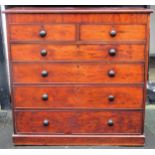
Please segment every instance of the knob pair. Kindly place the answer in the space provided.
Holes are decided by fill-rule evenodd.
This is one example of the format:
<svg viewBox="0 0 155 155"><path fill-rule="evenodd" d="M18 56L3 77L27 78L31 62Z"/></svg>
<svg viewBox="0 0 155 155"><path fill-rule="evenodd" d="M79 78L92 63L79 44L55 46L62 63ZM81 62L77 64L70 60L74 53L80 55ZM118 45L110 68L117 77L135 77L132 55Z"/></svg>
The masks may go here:
<svg viewBox="0 0 155 155"><path fill-rule="evenodd" d="M39 33L40 37L45 37L47 34L48 33L44 30L41 30ZM117 31L115 30L111 30L110 32L110 36L113 37L115 37L117 35Z"/></svg>
<svg viewBox="0 0 155 155"><path fill-rule="evenodd" d="M111 119L109 119L107 124L109 125L107 126L113 126L114 124L113 120ZM49 120L45 119L43 122L44 127L45 126L49 126Z"/></svg>

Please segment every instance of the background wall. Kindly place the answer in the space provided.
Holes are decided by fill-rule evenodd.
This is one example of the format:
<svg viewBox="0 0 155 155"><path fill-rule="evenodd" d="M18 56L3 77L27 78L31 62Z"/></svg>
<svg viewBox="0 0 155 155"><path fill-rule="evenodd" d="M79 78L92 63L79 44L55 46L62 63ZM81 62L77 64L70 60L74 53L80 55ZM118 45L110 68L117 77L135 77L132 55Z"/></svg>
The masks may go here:
<svg viewBox="0 0 155 155"><path fill-rule="evenodd" d="M150 40L150 55L154 55L155 56L155 5L152 5L151 8L152 9L154 10L154 13L151 14L151 23L150 28L151 26Z"/></svg>

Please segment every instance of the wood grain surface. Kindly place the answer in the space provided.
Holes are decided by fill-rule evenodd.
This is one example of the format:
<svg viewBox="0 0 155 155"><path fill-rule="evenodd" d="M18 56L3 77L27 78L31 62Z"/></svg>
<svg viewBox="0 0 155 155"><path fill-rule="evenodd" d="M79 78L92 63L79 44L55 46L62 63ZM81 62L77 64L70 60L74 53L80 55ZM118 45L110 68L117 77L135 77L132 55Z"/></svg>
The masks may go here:
<svg viewBox="0 0 155 155"><path fill-rule="evenodd" d="M132 111L77 111L58 111L60 110L54 111L45 111L41 110L43 111L17 111L15 112L16 122L16 132L19 133L32 133L36 134L40 133L55 134L95 134L93 133L100 134L134 134L140 134L141 132L141 128L142 122L141 120L142 112ZM43 123L46 120L50 121L48 126L44 126ZM108 123L109 119L113 121L113 126L109 126Z"/></svg>
<svg viewBox="0 0 155 155"><path fill-rule="evenodd" d="M94 7L80 8L82 7L20 7L16 7L5 11L7 19L8 41L12 104L14 129L13 141L15 145L102 145L143 146L145 141L144 128L146 89L146 84L148 77L148 61L150 14L152 10L141 8L116 8ZM109 53L110 49L115 49L116 54L111 57ZM39 35L43 29L46 33L45 38ZM112 37L109 32L116 30L116 35ZM41 55L42 49L47 51L46 56ZM46 77L41 76L43 71L48 73ZM114 77L109 77L109 72L114 73ZM113 101L108 100L112 95ZM46 96L47 100L43 100L43 96ZM112 123L111 127L108 122Z"/></svg>
<svg viewBox="0 0 155 155"><path fill-rule="evenodd" d="M11 55L12 61L29 61L58 61L91 61L95 60L112 61L144 61L145 45L131 44L120 45L122 44L114 45L111 44L107 45L61 45L41 44L12 44L11 47ZM114 49L116 50L116 54L115 56L111 56L109 55L109 51L110 49ZM42 57L41 53L42 49L47 51L47 55Z"/></svg>
<svg viewBox="0 0 155 155"><path fill-rule="evenodd" d="M50 83L59 82L84 83L88 82L97 83L95 82L112 83L139 83L144 82L144 65L142 64L127 64L121 63L123 64L116 63L110 64L112 63L102 63L104 62L96 63L84 63L80 62L82 63L14 63L13 66L13 80L14 82L23 83L34 83L45 82L43 83L52 82ZM115 77L109 77L108 73L112 69L115 73ZM45 71L49 72L47 77L42 77L41 73L43 72L41 71Z"/></svg>
<svg viewBox="0 0 155 155"><path fill-rule="evenodd" d="M41 108L49 109L49 108L53 109L57 108L62 109L68 109L66 108L73 109L79 108L82 109L86 108L84 109L93 108L91 109L100 108L108 108L106 109L115 108L125 108L134 109L139 108L139 109L143 107L143 87L141 86L126 86L122 85L116 86L108 86L104 85L104 86L100 85L96 86L92 85L87 86L83 85L79 86L79 85L64 85L45 86L47 85L41 86L33 86L29 85L31 86L18 86L14 87L14 94L13 92L14 100L14 108L19 108L30 109L34 108L36 109ZM42 97L45 94L49 95L48 96L48 100L43 100ZM108 100L110 95L114 96L114 100L112 101Z"/></svg>

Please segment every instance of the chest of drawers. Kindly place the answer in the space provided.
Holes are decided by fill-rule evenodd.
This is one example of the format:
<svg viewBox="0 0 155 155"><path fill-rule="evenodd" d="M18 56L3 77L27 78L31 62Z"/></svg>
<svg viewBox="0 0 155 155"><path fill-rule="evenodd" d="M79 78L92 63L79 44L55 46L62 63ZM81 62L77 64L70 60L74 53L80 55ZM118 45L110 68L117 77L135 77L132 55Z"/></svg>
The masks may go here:
<svg viewBox="0 0 155 155"><path fill-rule="evenodd" d="M9 56L10 64L12 107L14 123L14 128L13 141L15 145L132 145L144 145L145 136L144 135L144 123L146 84L148 71L149 26L150 10L139 8L97 8L93 7L89 8L70 8L66 7L56 8L30 8L15 8L6 10L8 37Z"/></svg>

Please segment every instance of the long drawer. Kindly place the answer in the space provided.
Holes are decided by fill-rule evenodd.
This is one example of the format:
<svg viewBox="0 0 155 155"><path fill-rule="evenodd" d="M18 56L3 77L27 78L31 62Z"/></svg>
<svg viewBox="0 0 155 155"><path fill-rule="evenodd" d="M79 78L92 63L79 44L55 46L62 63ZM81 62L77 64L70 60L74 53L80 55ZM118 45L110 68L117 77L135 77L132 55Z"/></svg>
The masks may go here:
<svg viewBox="0 0 155 155"><path fill-rule="evenodd" d="M8 23L11 24L30 24L39 23L37 24L44 23L42 24L51 23L62 23L60 24L69 23L90 23L88 24L100 23L121 24L119 23L126 24L146 24L147 22L147 16L146 14L142 14L136 13L138 14L126 14L128 13L118 14L114 13L112 14L106 13L102 14L96 13L95 14L91 13L73 13L75 14L70 13L66 13L60 14L61 13L51 14L47 13L27 14L22 13L18 14L19 13L12 13L14 14L9 14L8 19Z"/></svg>
<svg viewBox="0 0 155 155"><path fill-rule="evenodd" d="M65 61L69 60L70 61L84 61L94 60L115 61L144 61L144 57L145 45L131 44L117 45L113 44L105 45L61 45L41 44L12 44L11 47L11 55L12 61L57 61L55 60L61 61L65 60Z"/></svg>
<svg viewBox="0 0 155 155"><path fill-rule="evenodd" d="M58 111L53 111L47 110L49 111L15 111L15 115L16 133L31 133L36 134L40 133L49 134L141 134L142 120L142 112L140 111L99 111L101 110L95 111L64 111L56 110Z"/></svg>
<svg viewBox="0 0 155 155"><path fill-rule="evenodd" d="M67 108L73 109L80 108L86 108L84 109L91 108L107 108L105 109L114 108L144 108L142 107L143 101L143 87L141 86L129 86L119 85L115 86L97 85L64 85L36 86L28 85L30 86L25 86L21 85L23 86L15 86L13 91L14 105L15 108L27 108L25 109L34 108L36 109L41 108L47 108L45 109L54 108L58 108L62 109Z"/></svg>
<svg viewBox="0 0 155 155"><path fill-rule="evenodd" d="M78 82L91 82L116 83L116 82L123 83L144 82L144 64L142 63L137 64L137 63L128 64L120 63L106 63L102 62L94 63L74 63L70 62L70 63L66 62L68 63L13 63L12 65L13 77L13 82L25 83L54 82L73 82L71 83Z"/></svg>

